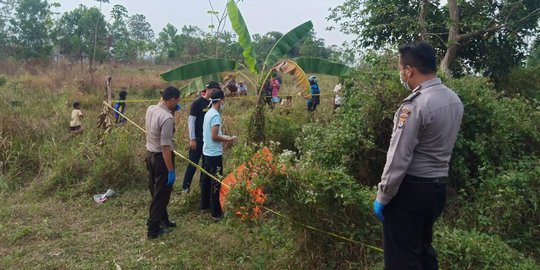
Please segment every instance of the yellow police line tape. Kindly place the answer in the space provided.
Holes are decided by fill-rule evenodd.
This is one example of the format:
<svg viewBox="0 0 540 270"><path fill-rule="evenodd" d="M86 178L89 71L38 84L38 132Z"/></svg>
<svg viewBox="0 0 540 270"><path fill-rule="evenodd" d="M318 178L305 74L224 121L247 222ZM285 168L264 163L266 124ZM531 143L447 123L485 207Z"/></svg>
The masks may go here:
<svg viewBox="0 0 540 270"><path fill-rule="evenodd" d="M159 99L140 99L138 100L112 100L113 103L121 102L128 103L135 103L156 102L161 100ZM230 97L230 96L226 98L229 99L239 99L250 98L254 99L258 96L236 96ZM301 96L303 98L313 96L318 96L322 97L327 96L336 96L333 94L317 94L311 95ZM298 96L290 95L278 95L277 97L285 98L289 97L293 98L292 97L296 98ZM181 101L192 101L195 99L191 98L182 98ZM265 96L265 98L270 98L273 96Z"/></svg>
<svg viewBox="0 0 540 270"><path fill-rule="evenodd" d="M356 244L361 245L379 252L383 252L383 249L379 248L375 246L363 243L359 241L342 236L335 233L326 231L303 223L299 222L276 211L270 208L264 206L260 206L264 209L280 217L287 219L296 224L305 228L334 237L335 238L339 239ZM210 173L205 170L200 166L176 151L175 149L173 153L186 161L193 166L200 170L200 171L227 188L231 188L232 187L224 183L219 179ZM141 127L137 124L128 118L105 101L103 101L103 104L115 111L129 122L134 125L144 133L147 131Z"/></svg>

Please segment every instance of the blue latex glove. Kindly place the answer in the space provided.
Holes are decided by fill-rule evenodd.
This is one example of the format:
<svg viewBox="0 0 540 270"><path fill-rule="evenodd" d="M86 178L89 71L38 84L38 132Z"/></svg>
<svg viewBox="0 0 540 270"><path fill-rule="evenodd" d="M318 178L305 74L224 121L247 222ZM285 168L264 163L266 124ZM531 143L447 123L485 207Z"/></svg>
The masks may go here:
<svg viewBox="0 0 540 270"><path fill-rule="evenodd" d="M178 104L177 104L174 109L174 111L180 111L181 110L181 106Z"/></svg>
<svg viewBox="0 0 540 270"><path fill-rule="evenodd" d="M380 221L384 221L383 211L385 206L386 205L381 204L378 200L375 200L373 204L373 209L375 214Z"/></svg>
<svg viewBox="0 0 540 270"><path fill-rule="evenodd" d="M168 173L168 178L167 185L168 187L172 187L176 179L175 170L170 170Z"/></svg>

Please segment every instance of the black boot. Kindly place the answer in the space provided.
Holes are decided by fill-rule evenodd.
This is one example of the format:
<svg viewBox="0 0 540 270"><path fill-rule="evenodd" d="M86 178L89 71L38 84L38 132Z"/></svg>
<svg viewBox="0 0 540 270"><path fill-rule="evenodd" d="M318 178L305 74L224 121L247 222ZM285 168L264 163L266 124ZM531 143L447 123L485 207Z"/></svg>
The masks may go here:
<svg viewBox="0 0 540 270"><path fill-rule="evenodd" d="M159 227L161 226L158 225L154 225L154 224L152 225L148 225L148 229L147 236L148 240L157 238L169 232Z"/></svg>
<svg viewBox="0 0 540 270"><path fill-rule="evenodd" d="M177 227L177 224L176 223L171 221L167 219L163 221L162 222L162 226L168 228L173 228Z"/></svg>

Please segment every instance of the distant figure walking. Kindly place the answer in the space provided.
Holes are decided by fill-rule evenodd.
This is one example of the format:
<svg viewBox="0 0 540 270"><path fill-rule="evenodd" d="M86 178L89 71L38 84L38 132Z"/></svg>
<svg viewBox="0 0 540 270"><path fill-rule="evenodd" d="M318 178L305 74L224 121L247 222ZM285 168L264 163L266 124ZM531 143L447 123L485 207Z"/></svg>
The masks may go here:
<svg viewBox="0 0 540 270"><path fill-rule="evenodd" d="M320 90L317 82L317 78L315 76L311 76L309 77L309 81L311 88L311 97L307 102L307 106L308 112L312 112L315 111L320 102Z"/></svg>
<svg viewBox="0 0 540 270"><path fill-rule="evenodd" d="M117 103L116 101L114 115L116 120L115 121L116 124L123 123L127 120L118 113L119 112L122 114L124 114L126 105L126 102L125 101L127 96L127 92L124 87L121 92L120 90L119 96L119 100Z"/></svg>

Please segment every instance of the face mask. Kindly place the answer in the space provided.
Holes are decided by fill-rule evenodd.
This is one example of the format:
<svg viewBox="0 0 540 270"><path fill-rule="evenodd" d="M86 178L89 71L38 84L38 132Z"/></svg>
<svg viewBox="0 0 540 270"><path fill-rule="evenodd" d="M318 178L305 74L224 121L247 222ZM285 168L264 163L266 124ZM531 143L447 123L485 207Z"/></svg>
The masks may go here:
<svg viewBox="0 0 540 270"><path fill-rule="evenodd" d="M220 106L220 110L223 110L225 106L225 104L223 101Z"/></svg>
<svg viewBox="0 0 540 270"><path fill-rule="evenodd" d="M403 87L404 87L409 91L411 91L411 89L408 84L408 80L406 81L404 81L401 70L399 73L400 78L400 82Z"/></svg>

